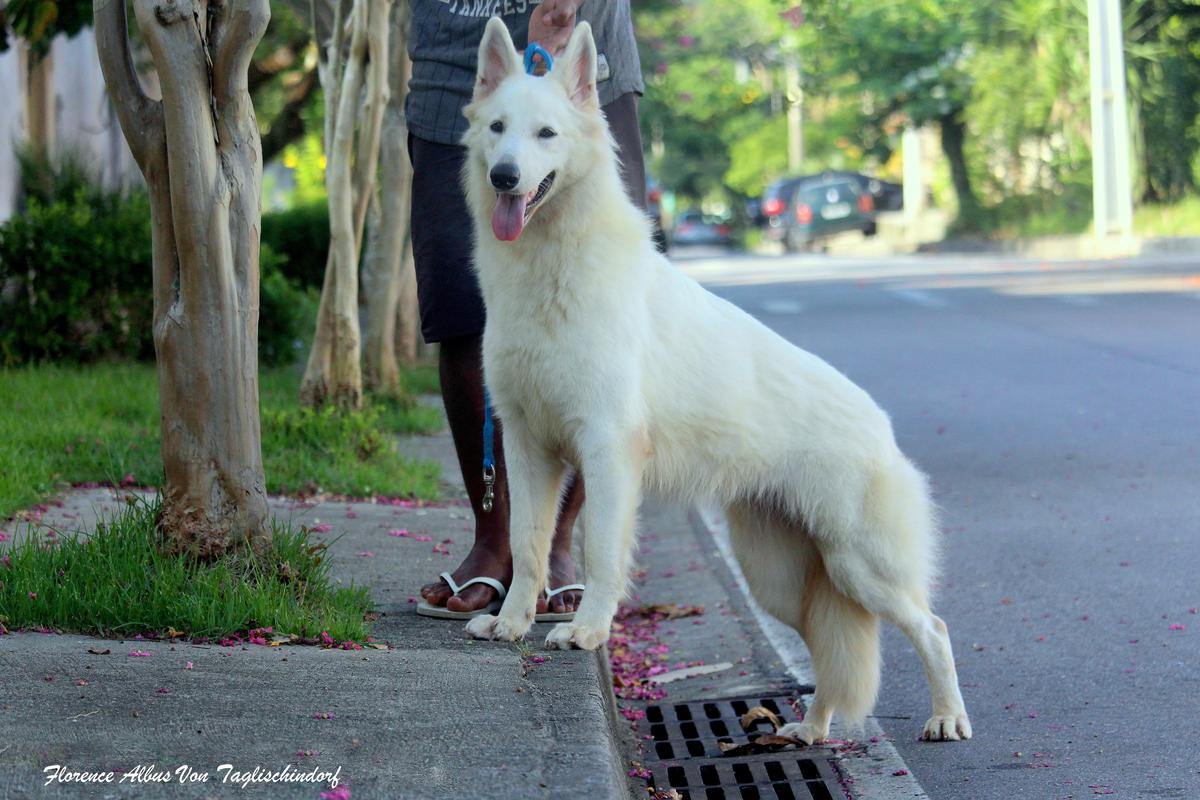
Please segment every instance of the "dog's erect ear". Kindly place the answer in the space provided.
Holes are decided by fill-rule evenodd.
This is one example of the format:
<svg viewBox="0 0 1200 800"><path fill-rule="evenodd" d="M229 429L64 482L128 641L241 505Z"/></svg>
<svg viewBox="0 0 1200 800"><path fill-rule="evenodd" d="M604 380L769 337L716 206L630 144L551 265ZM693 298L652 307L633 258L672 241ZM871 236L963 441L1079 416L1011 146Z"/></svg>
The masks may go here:
<svg viewBox="0 0 1200 800"><path fill-rule="evenodd" d="M495 16L489 19L478 51L477 78L474 93L475 99L481 99L493 93L503 81L511 75L522 72L523 68L508 30L500 17Z"/></svg>
<svg viewBox="0 0 1200 800"><path fill-rule="evenodd" d="M572 100L581 107L598 107L598 99L596 87L597 65L597 52L590 25L585 21L578 24L574 30L565 51L556 62L552 71L562 82Z"/></svg>

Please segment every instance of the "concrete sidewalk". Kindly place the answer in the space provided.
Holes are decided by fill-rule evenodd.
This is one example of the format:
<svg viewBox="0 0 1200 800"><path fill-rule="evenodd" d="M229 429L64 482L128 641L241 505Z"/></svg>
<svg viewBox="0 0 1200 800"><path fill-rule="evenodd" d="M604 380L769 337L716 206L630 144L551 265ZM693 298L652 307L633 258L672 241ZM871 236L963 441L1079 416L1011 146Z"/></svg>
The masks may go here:
<svg viewBox="0 0 1200 800"><path fill-rule="evenodd" d="M275 501L277 515L324 531L314 537L331 541L329 556L337 580L369 585L380 616L373 635L394 649L326 650L310 647L227 647L28 633L0 637L0 800L33 797L322 797L332 780L238 786L224 763L246 776L254 770L335 773L352 794L332 794L338 798L453 798L626 797L625 770L613 741L611 680L597 653L545 651L540 645L549 625L535 626L527 647L470 641L461 623L426 619L414 613L418 586L456 565L472 541L469 510L457 501L435 507L407 508L361 503L328 502L314 505ZM74 493L44 520L68 528L87 524L96 510L121 504L109 490ZM44 769L55 764L85 772L119 771L112 784L44 784ZM405 445L448 461L447 440L439 437ZM170 773L169 784L119 779L151 764L157 773ZM180 785L177 770L184 765L209 776L207 781Z"/></svg>

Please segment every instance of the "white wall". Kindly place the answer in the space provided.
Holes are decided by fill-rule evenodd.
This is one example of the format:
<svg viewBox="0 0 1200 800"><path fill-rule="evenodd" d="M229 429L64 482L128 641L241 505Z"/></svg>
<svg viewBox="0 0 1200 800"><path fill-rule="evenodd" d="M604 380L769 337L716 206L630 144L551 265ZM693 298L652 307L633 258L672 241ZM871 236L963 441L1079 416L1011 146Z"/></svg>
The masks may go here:
<svg viewBox="0 0 1200 800"><path fill-rule="evenodd" d="M57 152L72 150L81 153L101 177L106 186L114 187L141 180L106 94L92 29L85 29L71 39L61 35L53 41L55 111L56 115ZM21 70L22 60L18 45L0 56L0 220L6 219L13 211L17 181L17 167L12 146L23 139L24 130Z"/></svg>
<svg viewBox="0 0 1200 800"><path fill-rule="evenodd" d="M20 90L20 56L15 47L11 47L8 51L0 54L0 222L12 215L15 198L16 177L16 163L12 155L12 143L21 139L23 130L21 119L22 104Z"/></svg>

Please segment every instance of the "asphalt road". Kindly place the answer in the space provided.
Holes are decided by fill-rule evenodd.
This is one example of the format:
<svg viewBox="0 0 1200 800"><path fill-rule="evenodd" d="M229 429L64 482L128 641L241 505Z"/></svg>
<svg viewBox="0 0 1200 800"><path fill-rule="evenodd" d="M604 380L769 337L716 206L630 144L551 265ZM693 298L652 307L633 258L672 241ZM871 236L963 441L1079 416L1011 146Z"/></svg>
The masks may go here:
<svg viewBox="0 0 1200 800"><path fill-rule="evenodd" d="M903 257L865 261L812 256L762 257L675 253L679 266L795 343L823 357L864 387L891 413L900 444L931 476L943 515L946 553L936 608L949 624L975 738L967 744L930 745L914 741L929 706L924 676L914 651L894 628L885 631L885 674L876 715L930 798L1200 798L1200 403L1200 255L1112 262L1045 262L958 257Z"/></svg>

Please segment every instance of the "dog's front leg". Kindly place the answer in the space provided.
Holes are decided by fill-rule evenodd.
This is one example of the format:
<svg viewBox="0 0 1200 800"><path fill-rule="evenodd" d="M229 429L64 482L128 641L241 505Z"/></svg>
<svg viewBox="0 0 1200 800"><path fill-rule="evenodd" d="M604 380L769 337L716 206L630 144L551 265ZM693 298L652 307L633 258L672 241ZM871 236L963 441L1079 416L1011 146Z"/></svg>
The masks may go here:
<svg viewBox="0 0 1200 800"><path fill-rule="evenodd" d="M483 615L473 618L466 626L467 633L476 638L511 641L523 637L528 631L534 619L538 594L545 585L549 554L558 511L564 468L561 460L554 458L532 439L519 419L507 420L504 429L504 446L510 508L509 533L513 562L513 580L498 615Z"/></svg>
<svg viewBox="0 0 1200 800"><path fill-rule="evenodd" d="M583 510L585 571L586 589L574 621L558 624L546 638L547 647L562 649L574 647L591 650L603 645L609 637L611 623L625 590L634 539L635 516L639 500L643 454L631 448L615 448L607 441L595 448L584 448L581 467L587 481L586 498Z"/></svg>

